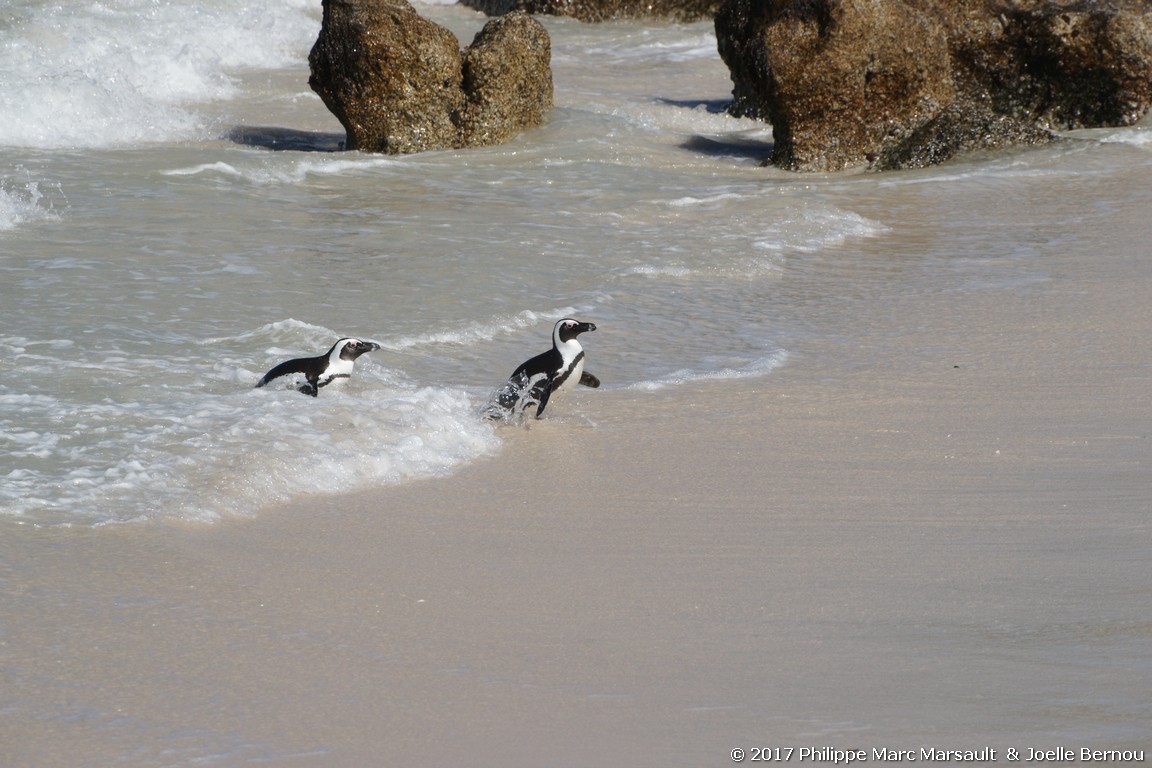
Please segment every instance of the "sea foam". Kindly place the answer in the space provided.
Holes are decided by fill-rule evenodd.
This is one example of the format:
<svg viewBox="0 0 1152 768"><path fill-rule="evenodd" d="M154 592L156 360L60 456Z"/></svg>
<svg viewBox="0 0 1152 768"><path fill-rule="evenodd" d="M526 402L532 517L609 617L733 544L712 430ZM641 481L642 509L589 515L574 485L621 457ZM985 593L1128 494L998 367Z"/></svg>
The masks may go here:
<svg viewBox="0 0 1152 768"><path fill-rule="evenodd" d="M0 179L0 231L9 230L27 222L53 218L57 215L45 197L38 182L32 181L16 182Z"/></svg>
<svg viewBox="0 0 1152 768"><path fill-rule="evenodd" d="M442 473L494 450L499 443L490 426L479 419L470 394L460 389L415 384L402 373L364 356L350 381L327 387L315 399L294 391L289 382L253 389L262 371L291 350L319 348L337 336L333 331L288 320L235 337L206 340L191 350L183 345L126 354L117 349L61 348L52 342L18 337L0 337L0 351L22 369L21 391L0 386L0 449L8 459L8 471L0 477L0 509L8 516L41 524L102 524L171 519L205 521L249 514L300 495L315 492L347 492ZM252 347L266 351L253 365ZM90 397L83 388L98 389L104 396Z"/></svg>
<svg viewBox="0 0 1152 768"><path fill-rule="evenodd" d="M742 365L708 370L682 369L648 380L638 382L627 388L643 390L654 390L694 382L755 378L765 376L784 365L788 358L788 351L781 349L762 357L755 358Z"/></svg>
<svg viewBox="0 0 1152 768"><path fill-rule="evenodd" d="M288 2L219 0L191 3L155 3L148 0L83 1L66 4L15 3L4 11L10 15L8 42L0 48L0 68L5 74L5 87L0 92L0 145L43 148L113 147L204 136L210 130L209 121L195 110L195 104L235 97L238 88L233 73L244 68L275 68L300 62L319 29L319 5L293 0Z"/></svg>

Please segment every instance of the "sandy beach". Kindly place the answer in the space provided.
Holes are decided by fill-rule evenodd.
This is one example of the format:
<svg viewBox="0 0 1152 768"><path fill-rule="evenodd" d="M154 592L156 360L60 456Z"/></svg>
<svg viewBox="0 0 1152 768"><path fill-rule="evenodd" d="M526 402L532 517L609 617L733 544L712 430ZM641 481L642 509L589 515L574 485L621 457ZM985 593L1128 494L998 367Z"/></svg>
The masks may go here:
<svg viewBox="0 0 1152 768"><path fill-rule="evenodd" d="M863 364L851 336L796 351L785 367L764 378L683 385L669 390L584 390L554 405L550 417L527 428L505 428L503 450L450 476L348 497L315 497L247 519L208 525L141 525L69 530L7 529L3 563L31 572L4 601L7 686L36 686L51 718L15 706L0 711L0 736L9 766L243 764L419 766L718 766L732 764L731 750L762 748L1145 748L1152 638L1150 434L1148 264L1124 256L1143 246L1134 212L1098 240L1107 259L1072 253L1053 268L1054 280L1027 291L902 298L881 310L891 330Z"/></svg>
<svg viewBox="0 0 1152 768"><path fill-rule="evenodd" d="M933 168L888 173L798 174L760 165L770 151L771 125L725 113L734 87L712 24L589 23L547 17L555 100L547 123L499 146L392 156L339 151L342 127L308 85L322 3L218 0L194 3L18 0L0 14L9 109L0 123L0 733L0 768L706 768L761 763L845 765L844 749L864 750L865 762L973 764L1086 763L1080 749L1140 752L1091 766L1145 765L1152 750L1152 133L1148 125L1078 131L1048 146L965 156ZM552 324L568 315L598 324L584 340L589 370L605 383L552 401L544 420L492 431L476 412L519 362L544 350ZM255 385L265 371L352 335L381 343L350 378L314 398ZM418 10L468 43L487 21L458 3L423 3Z"/></svg>

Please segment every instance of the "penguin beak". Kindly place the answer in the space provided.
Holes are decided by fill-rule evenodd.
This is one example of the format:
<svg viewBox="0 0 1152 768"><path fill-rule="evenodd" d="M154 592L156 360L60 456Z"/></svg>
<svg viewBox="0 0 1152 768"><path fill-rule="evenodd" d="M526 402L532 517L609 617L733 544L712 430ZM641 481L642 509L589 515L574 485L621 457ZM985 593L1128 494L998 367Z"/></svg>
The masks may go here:
<svg viewBox="0 0 1152 768"><path fill-rule="evenodd" d="M356 345L355 352L357 357L368 352L378 350L381 348L379 344L373 342L361 341Z"/></svg>
<svg viewBox="0 0 1152 768"><path fill-rule="evenodd" d="M580 333L594 331L596 330L596 325L590 322L581 323L578 327L578 332Z"/></svg>

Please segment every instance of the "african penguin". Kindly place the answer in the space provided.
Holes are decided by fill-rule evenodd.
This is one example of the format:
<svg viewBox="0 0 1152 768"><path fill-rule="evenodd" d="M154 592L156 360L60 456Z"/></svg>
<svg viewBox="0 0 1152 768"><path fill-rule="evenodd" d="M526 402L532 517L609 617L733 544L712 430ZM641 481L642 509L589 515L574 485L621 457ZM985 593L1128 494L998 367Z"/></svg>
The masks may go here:
<svg viewBox="0 0 1152 768"><path fill-rule="evenodd" d="M520 415L530 404L537 403L536 418L541 418L546 406L553 395L579 384L594 388L599 387L599 379L583 370L585 353L577 338L580 333L596 330L596 325L565 317L556 323L553 330L553 348L522 363L512 374L504 386L496 392L487 412L488 418L504 418L511 414Z"/></svg>
<svg viewBox="0 0 1152 768"><path fill-rule="evenodd" d="M355 360L361 355L367 352L380 349L378 344L353 338L340 338L327 353L314 357L293 359L280 363L267 372L254 387L260 388L276 378L290 374L299 373L305 375L306 383L299 387L300 392L316 397L319 389L339 378L349 378L353 370Z"/></svg>

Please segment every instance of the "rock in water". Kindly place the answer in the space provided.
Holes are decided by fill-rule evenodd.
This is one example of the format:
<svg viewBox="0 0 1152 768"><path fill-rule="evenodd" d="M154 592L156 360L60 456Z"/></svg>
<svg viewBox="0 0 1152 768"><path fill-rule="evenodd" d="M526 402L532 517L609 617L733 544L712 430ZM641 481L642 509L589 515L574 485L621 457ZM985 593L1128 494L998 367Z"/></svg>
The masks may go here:
<svg viewBox="0 0 1152 768"><path fill-rule="evenodd" d="M716 20L719 51L733 75L737 111L771 121L775 142L773 164L796 171L834 171L867 163L867 155L881 152L936 116L953 101L954 87L944 27L900 0L817 0L813 2L778 0L738 0L726 2Z"/></svg>
<svg viewBox="0 0 1152 768"><path fill-rule="evenodd" d="M724 0L715 22L719 50L734 82L732 113L769 120L774 128L773 164L795 171L835 171L855 167L882 169L917 167L942 162L960 152L1053 141L1050 130L1133 124L1152 105L1152 4L1139 0L1097 3L1086 0Z"/></svg>
<svg viewBox="0 0 1152 768"><path fill-rule="evenodd" d="M492 20L478 33L463 57L463 89L467 102L459 121L461 135L470 147L504 143L525 129L543 123L553 104L553 89L550 65L550 37L540 23L523 13L513 13Z"/></svg>
<svg viewBox="0 0 1152 768"><path fill-rule="evenodd" d="M456 146L458 131L452 117L462 107L461 60L458 41L450 31L421 17L405 0L324 0L322 29L309 57L311 72L309 84L347 131L347 148L374 152L403 153Z"/></svg>
<svg viewBox="0 0 1152 768"><path fill-rule="evenodd" d="M346 148L395 154L486 145L506 141L518 131L542 123L553 104L549 37L541 24L521 13L490 21L463 54L453 32L420 16L406 0L323 0L323 26L309 57L311 73L309 84L346 129Z"/></svg>

